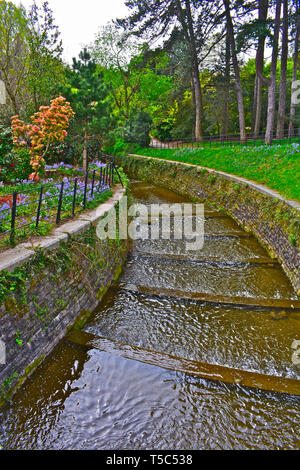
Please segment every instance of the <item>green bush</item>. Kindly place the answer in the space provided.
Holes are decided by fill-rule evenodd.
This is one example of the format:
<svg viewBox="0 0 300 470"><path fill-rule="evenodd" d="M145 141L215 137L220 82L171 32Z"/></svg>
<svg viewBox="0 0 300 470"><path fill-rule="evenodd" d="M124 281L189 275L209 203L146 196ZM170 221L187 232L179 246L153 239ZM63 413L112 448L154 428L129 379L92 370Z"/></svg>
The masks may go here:
<svg viewBox="0 0 300 470"><path fill-rule="evenodd" d="M3 126L0 126L0 165L3 158L10 152L11 152L13 144L12 133L11 129Z"/></svg>
<svg viewBox="0 0 300 470"><path fill-rule="evenodd" d="M109 146L105 146L104 150L106 154L113 155L126 155L131 153L133 154L141 150L142 147L138 144L125 142L122 138L118 138L115 143L115 144Z"/></svg>
<svg viewBox="0 0 300 470"><path fill-rule="evenodd" d="M152 132L153 136L158 138L161 142L167 142L172 140L172 125L168 122L163 122L157 126L155 130L157 132Z"/></svg>
<svg viewBox="0 0 300 470"><path fill-rule="evenodd" d="M11 150L10 152L0 157L0 180L5 183L9 183L14 182L18 180L27 180L29 176L33 171L30 162L31 158L28 150L24 148L24 149Z"/></svg>
<svg viewBox="0 0 300 470"><path fill-rule="evenodd" d="M127 143L136 143L142 146L149 146L150 142L150 132L152 124L152 120L150 116L147 112L141 111L134 116L129 119L124 127L123 133L124 139Z"/></svg>

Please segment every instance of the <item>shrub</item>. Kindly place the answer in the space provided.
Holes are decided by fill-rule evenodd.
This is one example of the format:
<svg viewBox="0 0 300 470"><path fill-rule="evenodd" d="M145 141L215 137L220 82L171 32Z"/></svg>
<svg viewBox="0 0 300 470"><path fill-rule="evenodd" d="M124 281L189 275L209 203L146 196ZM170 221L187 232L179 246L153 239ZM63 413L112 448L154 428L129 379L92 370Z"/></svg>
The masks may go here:
<svg viewBox="0 0 300 470"><path fill-rule="evenodd" d="M124 139L127 143L136 143L142 146L149 146L150 142L150 138L149 134L151 129L152 124L152 120L149 114L143 111L139 111L135 116L130 118L125 126L123 131Z"/></svg>
<svg viewBox="0 0 300 470"><path fill-rule="evenodd" d="M0 163L4 157L10 152L11 152L13 144L12 131L11 129L3 126L0 126Z"/></svg>
<svg viewBox="0 0 300 470"><path fill-rule="evenodd" d="M27 180L29 176L32 172L32 168L30 164L31 157L27 149L20 149L16 150L13 150L1 157L0 158L0 180L5 183L9 183L14 182L18 180Z"/></svg>

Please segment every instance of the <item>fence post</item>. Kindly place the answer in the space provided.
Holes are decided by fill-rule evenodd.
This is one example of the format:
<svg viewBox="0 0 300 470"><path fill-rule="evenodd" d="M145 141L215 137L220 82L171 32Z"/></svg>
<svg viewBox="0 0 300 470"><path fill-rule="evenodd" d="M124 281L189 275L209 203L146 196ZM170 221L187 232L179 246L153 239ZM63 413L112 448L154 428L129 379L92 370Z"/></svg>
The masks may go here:
<svg viewBox="0 0 300 470"><path fill-rule="evenodd" d="M77 184L78 180L79 179L75 178L74 185L73 199L72 210L72 215L74 218L75 214L76 200Z"/></svg>
<svg viewBox="0 0 300 470"><path fill-rule="evenodd" d="M15 245L15 223L16 217L17 201L17 197L18 193L14 191L13 196L12 208L11 217L11 224L10 243L13 248Z"/></svg>
<svg viewBox="0 0 300 470"><path fill-rule="evenodd" d="M60 222L61 216L61 210L63 197L64 183L65 182L62 182L61 187L59 199L58 206L56 222L57 226Z"/></svg>
<svg viewBox="0 0 300 470"><path fill-rule="evenodd" d="M100 189L102 182L102 173L103 171L101 166L100 170L99 181L98 188Z"/></svg>
<svg viewBox="0 0 300 470"><path fill-rule="evenodd" d="M117 168L113 162L113 166L116 172L120 182L123 188L124 188L124 184L123 183L120 175Z"/></svg>
<svg viewBox="0 0 300 470"><path fill-rule="evenodd" d="M88 173L87 171L85 178L84 196L83 201L83 207L85 210L86 206L87 190L88 178Z"/></svg>
<svg viewBox="0 0 300 470"><path fill-rule="evenodd" d="M91 196L93 196L94 191L95 177L96 170L93 171L92 183Z"/></svg>
<svg viewBox="0 0 300 470"><path fill-rule="evenodd" d="M110 168L109 175L110 175L109 180L109 186L111 186L112 182L112 164L110 161L110 165L109 170Z"/></svg>
<svg viewBox="0 0 300 470"><path fill-rule="evenodd" d="M41 187L39 199L37 214L36 221L36 229L38 229L39 222L40 216L41 208L43 193L44 186L42 185Z"/></svg>

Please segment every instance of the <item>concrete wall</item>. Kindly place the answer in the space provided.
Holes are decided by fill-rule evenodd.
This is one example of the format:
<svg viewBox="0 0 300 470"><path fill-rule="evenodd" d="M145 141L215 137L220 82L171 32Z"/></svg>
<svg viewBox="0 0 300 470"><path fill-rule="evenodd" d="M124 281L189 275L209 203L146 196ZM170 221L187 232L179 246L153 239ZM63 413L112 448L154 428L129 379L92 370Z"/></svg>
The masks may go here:
<svg viewBox="0 0 300 470"><path fill-rule="evenodd" d="M233 218L246 230L252 232L269 253L273 257L278 259L299 296L300 293L300 204L294 201L287 201L278 193L263 186L239 177L193 165L132 155L116 158L117 162L126 172L130 177L153 183L168 188L197 202L205 201L224 211Z"/></svg>
<svg viewBox="0 0 300 470"><path fill-rule="evenodd" d="M6 364L0 364L0 401L10 396L11 392L21 385L24 381L54 348L72 326L81 327L96 307L114 279L120 274L127 252L127 242L114 240L100 241L96 235L96 225L106 212L117 204L124 195L124 190L118 189L110 200L93 211L84 214L79 218L60 227L49 237L21 245L0 255L0 269L13 288L3 296L0 308L0 340L5 344ZM12 283L16 282L17 287Z"/></svg>

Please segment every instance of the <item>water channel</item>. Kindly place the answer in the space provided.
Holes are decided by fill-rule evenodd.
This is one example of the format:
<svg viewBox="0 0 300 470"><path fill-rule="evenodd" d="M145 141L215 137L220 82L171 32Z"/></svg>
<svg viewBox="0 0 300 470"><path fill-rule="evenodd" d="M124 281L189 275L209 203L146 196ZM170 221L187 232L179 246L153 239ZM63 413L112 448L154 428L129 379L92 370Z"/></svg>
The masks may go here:
<svg viewBox="0 0 300 470"><path fill-rule="evenodd" d="M83 330L63 340L14 397L13 402L0 411L0 446L5 449L188 449L300 449L300 396L243 385L214 379L219 375L212 370L214 381L192 373L192 367L198 362L291 379L299 379L300 369L292 363L292 342L300 337L300 312L292 309L272 308L264 303L296 300L295 293L280 266L273 262L255 239L246 233L230 218L207 206L205 212L205 240L203 249L198 252L187 252L183 240L138 240L133 243L126 266L119 280L109 291ZM132 183L133 196L142 204L190 202L167 190L144 183ZM258 305L248 306L239 303L204 301L192 297L190 293L239 299L257 299Z"/></svg>

